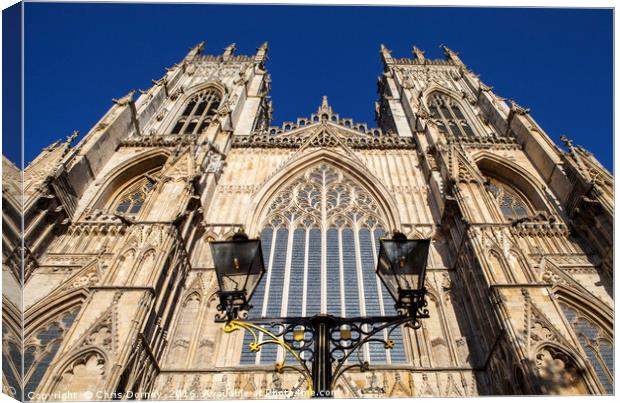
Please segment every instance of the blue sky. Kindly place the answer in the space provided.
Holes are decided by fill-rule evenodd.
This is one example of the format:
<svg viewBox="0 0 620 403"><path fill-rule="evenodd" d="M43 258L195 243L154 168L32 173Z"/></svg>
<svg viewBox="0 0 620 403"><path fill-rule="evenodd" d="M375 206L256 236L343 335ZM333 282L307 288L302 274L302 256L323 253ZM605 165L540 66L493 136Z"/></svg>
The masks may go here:
<svg viewBox="0 0 620 403"><path fill-rule="evenodd" d="M182 59L190 47L201 41L206 41L205 53L218 54L231 42L236 42L239 54L253 54L261 42L268 41L270 46L268 69L271 74L275 124L314 112L325 94L339 115L374 125L374 102L377 98L376 80L382 69L379 54L379 43L385 43L395 57L410 57L412 45L418 46L431 58L443 57L439 45L443 43L459 52L461 59L501 96L514 99L523 106L531 108L533 116L556 142L562 133L593 152L606 167L612 169L613 119L612 94L613 64L612 53L613 15L611 10L557 9L370 7L271 6L27 3L25 10L25 104L26 162L32 160L44 146L77 130L84 136L112 104L111 99L121 97L132 89L145 89L170 66Z"/></svg>

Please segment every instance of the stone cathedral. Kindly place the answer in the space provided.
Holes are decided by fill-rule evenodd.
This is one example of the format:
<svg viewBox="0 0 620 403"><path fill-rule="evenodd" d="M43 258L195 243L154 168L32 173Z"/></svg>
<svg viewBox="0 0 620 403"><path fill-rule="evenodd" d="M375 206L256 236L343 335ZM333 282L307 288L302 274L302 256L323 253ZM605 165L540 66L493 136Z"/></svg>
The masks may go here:
<svg viewBox="0 0 620 403"><path fill-rule="evenodd" d="M385 46L380 47L383 69L377 83L376 128L339 115L326 96L317 100L317 111L300 111L301 118L271 127L270 77L266 66L268 47L265 42L252 56L236 55L234 43L218 55L206 54L199 43L148 89L119 98L88 133L78 142L76 133L47 147L23 171L23 194L20 170L3 158L3 392L24 400L204 399L301 398L308 382L274 343L250 352L251 333L244 330L228 333L215 320L219 300L209 241L228 239L240 229L261 241L266 272L252 299L251 317L306 316L323 313L345 316L392 315L395 305L375 273L379 239L398 230L413 239L431 239L426 281L429 316L418 330L402 327L391 334L392 348L365 346L359 353L370 366L345 372L334 386L336 397L461 396L540 394L613 394L613 177L592 154L563 136L557 146L524 108L495 94L450 48L442 47L446 58L432 61L414 46L412 58L395 58Z"/></svg>

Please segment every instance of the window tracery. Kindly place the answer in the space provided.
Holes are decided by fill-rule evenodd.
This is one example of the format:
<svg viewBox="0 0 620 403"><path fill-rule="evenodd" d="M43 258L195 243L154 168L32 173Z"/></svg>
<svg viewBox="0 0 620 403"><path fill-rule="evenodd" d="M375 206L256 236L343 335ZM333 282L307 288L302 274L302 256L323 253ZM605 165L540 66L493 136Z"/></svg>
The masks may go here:
<svg viewBox="0 0 620 403"><path fill-rule="evenodd" d="M73 323L79 311L79 306L59 315L37 330L24 340L24 353L23 357L24 369L24 393L26 396L31 392L35 392L45 373L49 367L58 350L67 331Z"/></svg>
<svg viewBox="0 0 620 403"><path fill-rule="evenodd" d="M486 186L487 190L491 193L498 203L501 213L506 219L513 220L523 218L528 216L531 214L528 205L522 196L521 196L514 190L502 183L494 179L490 178Z"/></svg>
<svg viewBox="0 0 620 403"><path fill-rule="evenodd" d="M446 134L450 134L456 137L473 137L474 133L470 125L460 108L459 104L452 98L444 94L438 93L433 93L430 97L428 104L430 114L435 121L440 131Z"/></svg>
<svg viewBox="0 0 620 403"><path fill-rule="evenodd" d="M74 360L64 371L60 377L55 389L56 393L66 393L75 397L75 400L92 400L93 395L93 391L99 390L96 386L100 384L106 369L106 361L104 356L100 352L96 351L90 351Z"/></svg>
<svg viewBox="0 0 620 403"><path fill-rule="evenodd" d="M545 394L562 395L582 395L587 393L587 388L584 382L580 370L571 357L554 347L550 346L544 346L535 354L535 363L542 382L543 391Z"/></svg>
<svg viewBox="0 0 620 403"><path fill-rule="evenodd" d="M210 123L220 105L221 100L221 96L219 91L213 88L208 88L192 96L186 105L172 130L172 134L199 134L203 132Z"/></svg>
<svg viewBox="0 0 620 403"><path fill-rule="evenodd" d="M113 208L116 213L134 215L139 213L144 205L149 194L155 188L157 172L152 172L141 177L121 193L113 204Z"/></svg>
<svg viewBox="0 0 620 403"><path fill-rule="evenodd" d="M593 321L585 315L564 302L560 302L560 306L565 316L579 340L579 342L585 352L587 357L603 387L608 394L613 394L613 357L613 346L612 337Z"/></svg>
<svg viewBox="0 0 620 403"><path fill-rule="evenodd" d="M338 168L322 163L306 170L276 194L268 208L261 237L267 272L254 294L253 303L255 308L251 313L254 317L307 316L324 313L348 317L371 315L388 315L395 314L393 301L375 273L375 268L379 245L379 237L385 235L385 226L379 206L370 193ZM397 328L390 337L396 341L396 345L390 352L372 342L364 352L366 359L375 363L397 363L406 361L401 330ZM241 359L241 364L272 363L277 359L277 346L267 345L256 355L246 350L250 335L246 334Z"/></svg>
<svg viewBox="0 0 620 403"><path fill-rule="evenodd" d="M21 374L22 352L19 337L6 331L7 326L3 323L2 332L3 350L2 361L2 371L3 377L7 380L3 384L3 393L13 397L19 400L22 394L21 385Z"/></svg>

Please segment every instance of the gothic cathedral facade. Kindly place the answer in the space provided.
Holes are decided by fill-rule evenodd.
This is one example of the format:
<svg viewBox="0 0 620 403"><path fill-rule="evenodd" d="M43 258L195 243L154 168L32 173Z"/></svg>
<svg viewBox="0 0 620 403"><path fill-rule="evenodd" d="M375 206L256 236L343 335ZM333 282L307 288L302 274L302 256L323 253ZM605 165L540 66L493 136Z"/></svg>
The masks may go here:
<svg viewBox="0 0 620 403"><path fill-rule="evenodd" d="M359 352L370 368L345 372L333 387L338 397L460 396L534 394L613 394L613 176L587 151L562 137L563 146L556 145L524 108L495 94L451 49L444 47L445 60L429 60L414 46L412 58L396 58L382 45L380 51L384 69L378 81L377 128L337 115L325 96L313 115L271 127L270 77L266 70L267 43L250 56L237 55L233 44L218 55L205 54L200 43L147 90L118 99L100 121L74 146L77 134L48 146L25 170L21 195L19 170L4 157L3 200L3 391L26 400L103 400L132 395L154 399L301 397L307 382L276 343L250 352L251 332L227 332L216 322L218 289L208 241L228 239L241 228L261 241L267 271L252 300L254 317L299 316L327 313L343 316L389 315L395 307L374 272L380 238L398 229L410 238L431 239L426 285L429 316L419 329L399 328L390 336L395 344L388 349L371 345ZM22 211L24 221L23 250L19 230Z"/></svg>

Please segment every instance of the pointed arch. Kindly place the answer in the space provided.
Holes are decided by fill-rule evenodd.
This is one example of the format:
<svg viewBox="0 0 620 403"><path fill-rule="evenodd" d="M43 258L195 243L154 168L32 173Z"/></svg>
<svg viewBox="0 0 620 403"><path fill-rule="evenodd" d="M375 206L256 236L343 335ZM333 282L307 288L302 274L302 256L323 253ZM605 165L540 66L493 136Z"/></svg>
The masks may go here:
<svg viewBox="0 0 620 403"><path fill-rule="evenodd" d="M457 130L463 134L461 135L470 136L476 136L476 133L486 133L484 128L477 117L472 111L470 106L462 102L463 95L453 90L436 83L431 83L431 85L424 90L421 97L427 109L433 117L444 116L438 112L438 114L434 114L432 108L432 98L435 94L445 97L451 102L453 102L462 115L463 116L455 115L451 112L452 118L447 118L450 120L458 120L461 127ZM448 134L448 128L446 128L446 134ZM449 130L450 135L454 133ZM469 126L469 130L465 128ZM463 125L463 120L465 124Z"/></svg>
<svg viewBox="0 0 620 403"><path fill-rule="evenodd" d="M254 213L248 219L246 227L251 235L260 233L267 272L254 294L255 316L308 316L323 313L352 317L395 313L390 297L375 272L380 237L384 236L387 231L398 227L400 222L395 205L379 181L351 156L325 149L319 149L298 155L263 184L254 195ZM395 348L388 352L376 345L366 347L363 353L368 360L376 363L407 362L401 328L394 330ZM256 359L263 363L271 363L283 355L274 345L262 350ZM255 356L242 353L241 362L246 364L257 363Z"/></svg>
<svg viewBox="0 0 620 403"><path fill-rule="evenodd" d="M453 364L449 345L450 340L446 326L444 307L443 306L440 295L437 291L428 290L427 295L427 299L430 319L423 321L423 328L416 330L424 335L419 339L427 341L430 357L429 357L431 366L438 367L448 367Z"/></svg>
<svg viewBox="0 0 620 403"><path fill-rule="evenodd" d="M537 178L528 171L522 167L505 158L486 151L482 151L472 156L474 161L480 170L485 176L493 178L508 185L519 192L531 205L536 211L548 213L553 211L548 202L544 191L545 187Z"/></svg>
<svg viewBox="0 0 620 403"><path fill-rule="evenodd" d="M195 85L184 91L183 95L179 98L171 109L167 114L167 118L163 121L162 127L166 133L173 133L176 125L193 98L206 91L213 90L218 98L217 107L219 108L230 94L230 93L226 86L220 82L211 80L212 81L205 82Z"/></svg>
<svg viewBox="0 0 620 403"><path fill-rule="evenodd" d="M201 318L196 324L196 333L194 337L196 345L192 360L194 365L190 364L193 368L202 368L215 366L216 358L216 347L221 343L222 329L215 322L216 316L218 315L217 306L219 303L219 298L215 292L210 295L208 291L205 295L205 302L201 312Z"/></svg>
<svg viewBox="0 0 620 403"><path fill-rule="evenodd" d="M135 270L132 271L130 283L139 286L144 286L148 284L149 279L152 274L156 262L157 256L157 251L153 248L149 248L142 253L139 259L139 263L136 265Z"/></svg>
<svg viewBox="0 0 620 403"><path fill-rule="evenodd" d="M110 361L107 353L102 349L96 346L92 346L77 351L69 355L55 366L58 370L51 371L51 373L55 373L59 375L48 379L52 381L51 390L52 393L65 393L70 392L77 396L76 400L89 400L88 395L94 391L100 390L106 373L109 372ZM80 374L79 381L74 382L76 372Z"/></svg>
<svg viewBox="0 0 620 403"><path fill-rule="evenodd" d="M23 361L24 365L24 393L34 392L38 389L46 374L51 373L49 369L52 362L75 322L83 304L88 296L88 292L84 287L59 295L55 295L51 298L44 298L26 311L25 316Z"/></svg>
<svg viewBox="0 0 620 403"><path fill-rule="evenodd" d="M381 180L368 171L362 164L351 157L328 149L319 149L301 155L282 167L261 186L254 194L252 198L254 202L250 209L254 213L248 217L245 227L249 234L257 234L261 229L261 221L269 207L270 202L278 191L285 187L292 180L310 168L323 162L334 166L347 174L371 194L380 207L385 219L388 230L400 228L401 223L398 209L388 190L382 184Z"/></svg>
<svg viewBox="0 0 620 403"><path fill-rule="evenodd" d="M559 306L570 329L585 354L585 358L591 367L603 390L607 393L613 393L614 383L614 358L613 354L614 348L613 311L603 303L584 294L578 290L560 285L556 285L553 289L554 294L557 298Z"/></svg>
<svg viewBox="0 0 620 403"><path fill-rule="evenodd" d="M135 264L138 254L136 248L131 246L119 253L118 257L112 270L110 270L110 279L113 283L125 286L128 279L130 279L134 269Z"/></svg>
<svg viewBox="0 0 620 403"><path fill-rule="evenodd" d="M174 327L174 332L169 347L166 363L172 367L176 368L180 368L184 367L189 356L191 343L195 335L195 323L200 311L203 298L202 290L196 289L189 289L181 304L178 309L176 316L177 318Z"/></svg>
<svg viewBox="0 0 620 403"><path fill-rule="evenodd" d="M156 149L146 151L135 156L117 166L105 175L101 182L100 188L93 198L92 206L96 209L103 209L125 189L135 181L149 172L159 169L164 166L170 155L170 151L163 149Z"/></svg>
<svg viewBox="0 0 620 403"><path fill-rule="evenodd" d="M552 291L560 303L564 303L586 314L605 330L608 334L613 335L614 325L614 315L613 308L608 306L589 293L584 293L585 289L581 290L574 287L568 287L564 284L558 283L553 286Z"/></svg>
<svg viewBox="0 0 620 403"><path fill-rule="evenodd" d="M488 263L491 271L491 275L495 283L501 284L510 283L510 278L507 272L506 265L503 257L501 253L494 249L489 249L487 252Z"/></svg>
<svg viewBox="0 0 620 403"><path fill-rule="evenodd" d="M538 369L539 382L543 393L548 395L559 394L575 394L580 395L592 393L596 393L593 387L593 380L586 368L586 364L579 354L571 348L551 341L545 341L537 346L532 358L534 366Z"/></svg>
<svg viewBox="0 0 620 403"><path fill-rule="evenodd" d="M520 249L512 247L508 252L509 263L508 265L511 269L511 271L517 282L520 283L535 282L535 276L530 268L524 253Z"/></svg>

